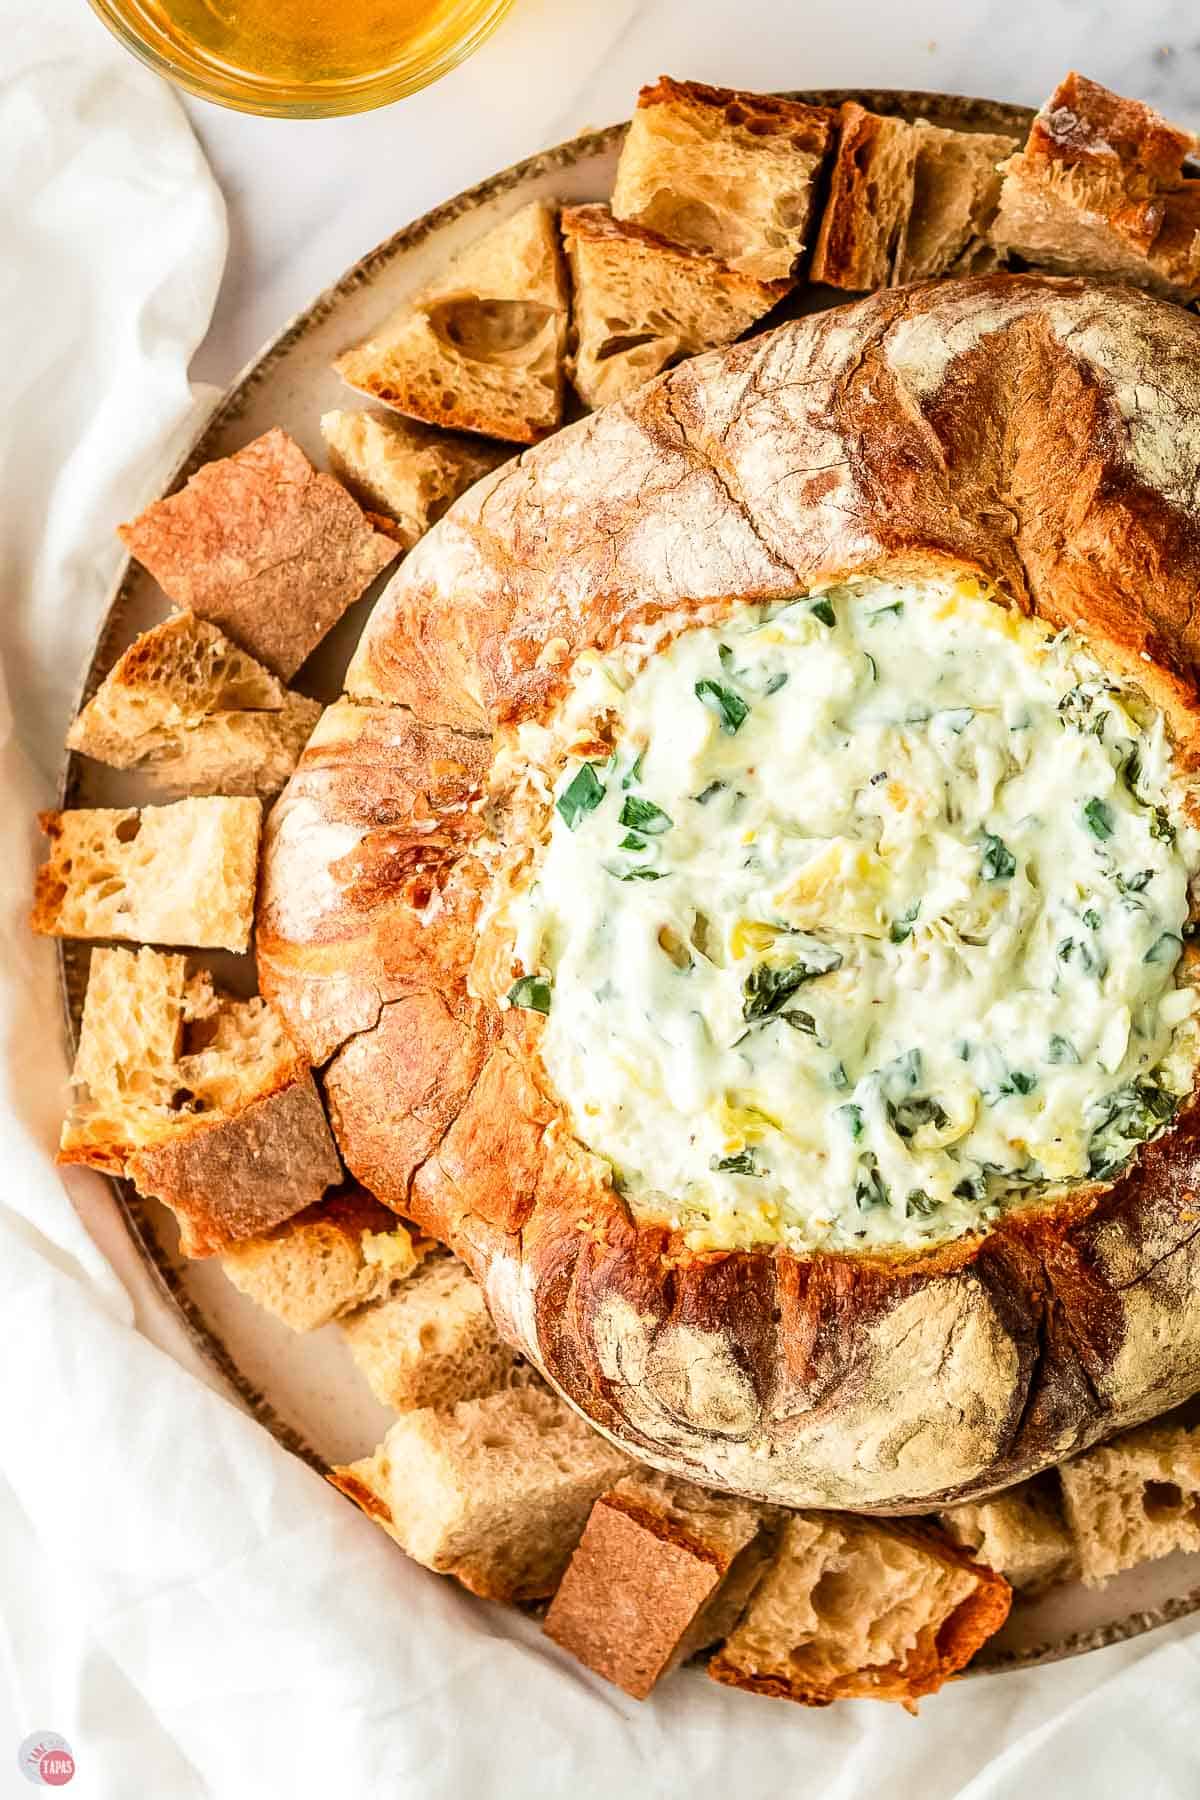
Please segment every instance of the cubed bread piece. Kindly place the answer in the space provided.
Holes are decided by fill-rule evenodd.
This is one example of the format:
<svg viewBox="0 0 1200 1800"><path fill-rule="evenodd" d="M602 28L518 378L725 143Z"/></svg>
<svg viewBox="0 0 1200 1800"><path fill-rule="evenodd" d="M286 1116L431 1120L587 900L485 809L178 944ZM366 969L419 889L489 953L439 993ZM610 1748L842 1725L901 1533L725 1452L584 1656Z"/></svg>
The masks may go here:
<svg viewBox="0 0 1200 1800"><path fill-rule="evenodd" d="M354 1360L380 1403L402 1413L427 1407L446 1407L518 1384L533 1373L500 1337L488 1311L480 1285L462 1262L448 1255L432 1255L393 1297L342 1318L340 1325Z"/></svg>
<svg viewBox="0 0 1200 1800"><path fill-rule="evenodd" d="M180 1089L179 1062L190 1008L185 957L152 951L96 948L92 951L78 1047L71 1079L76 1097L61 1130L60 1161L83 1163L120 1176L134 1147L180 1127L181 1121L172 1104ZM290 1071L295 1052L286 1059Z"/></svg>
<svg viewBox="0 0 1200 1800"><path fill-rule="evenodd" d="M680 1478L640 1469L599 1498L544 1621L545 1633L587 1666L637 1699L645 1698L662 1676L690 1653L723 1637L745 1606L755 1577L766 1567L761 1510L746 1501L714 1495Z"/></svg>
<svg viewBox="0 0 1200 1800"><path fill-rule="evenodd" d="M121 539L177 606L207 620L287 681L347 609L398 553L399 543L361 508L333 477L315 470L291 436L275 428L231 456L203 465L181 490L151 505L136 520L119 528Z"/></svg>
<svg viewBox="0 0 1200 1800"><path fill-rule="evenodd" d="M410 549L459 495L512 456L511 448L443 431L400 416L367 410L334 410L322 415L321 428L333 471L363 505L393 518L402 547Z"/></svg>
<svg viewBox="0 0 1200 1800"><path fill-rule="evenodd" d="M140 1192L161 1199L178 1216L182 1254L195 1258L214 1254L247 1237L256 1235L312 1205L344 1176L312 1074L306 1070L286 1087L248 1105L233 1118L206 1125L130 1156L126 1170Z"/></svg>
<svg viewBox="0 0 1200 1800"><path fill-rule="evenodd" d="M788 281L807 242L816 181L830 145L835 114L794 101L664 78L642 90L620 157L612 198L613 214L676 243L717 258L759 282Z"/></svg>
<svg viewBox="0 0 1200 1800"><path fill-rule="evenodd" d="M981 1563L1003 1575L1015 1589L1031 1595L1075 1574L1074 1550L1052 1482L1038 1479L988 1500L964 1504L941 1513L939 1522L949 1537Z"/></svg>
<svg viewBox="0 0 1200 1800"><path fill-rule="evenodd" d="M222 635L212 624L184 611L143 633L118 661L69 729L67 747L119 769L142 769L150 783L168 794L274 795L284 787L322 711L320 703L288 690L274 675Z"/></svg>
<svg viewBox="0 0 1200 1800"><path fill-rule="evenodd" d="M113 938L160 944L247 950L252 926L262 809L259 799L194 797L160 807L80 810L42 813L38 819L51 844L48 860L37 870L32 924L35 932L62 937Z"/></svg>
<svg viewBox="0 0 1200 1800"><path fill-rule="evenodd" d="M222 1268L234 1286L296 1332L314 1331L349 1310L384 1298L414 1273L420 1262L419 1240L388 1210L358 1187L329 1197L265 1233L237 1244L222 1256Z"/></svg>
<svg viewBox="0 0 1200 1800"><path fill-rule="evenodd" d="M1037 115L1024 148L1006 164L998 210L991 229L992 243L1043 269L1123 279L1184 302L1200 295L1200 180L1185 176L1184 160L1197 146L1192 134L1169 124L1156 111L1070 72Z"/></svg>
<svg viewBox="0 0 1200 1800"><path fill-rule="evenodd" d="M342 355L334 365L348 385L430 425L475 432L514 443L531 444L557 427L561 420L567 319L565 275L553 212L545 203L533 201L463 251L442 276L391 315L370 338Z"/></svg>
<svg viewBox="0 0 1200 1800"><path fill-rule="evenodd" d="M450 1407L405 1413L392 1427L374 1455L333 1471L330 1479L425 1567L451 1575L480 1596L507 1601L533 1601L552 1595L581 1536L594 1500L632 1467L630 1459L600 1436L558 1397L541 1388L523 1386Z"/></svg>
<svg viewBox="0 0 1200 1800"><path fill-rule="evenodd" d="M809 270L812 281L861 292L882 286L893 277L913 202L919 136L915 127L902 120L874 114L852 101L840 108L838 145L832 168L830 186Z"/></svg>
<svg viewBox="0 0 1200 1800"><path fill-rule="evenodd" d="M786 1519L778 1551L754 1591L744 1614L709 1667L709 1674L720 1682L816 1706L847 1696L899 1701L909 1709L962 1667L1005 1621L1012 1601L1008 1583L929 1531L850 1515L791 1514Z"/></svg>
<svg viewBox="0 0 1200 1800"><path fill-rule="evenodd" d="M1018 149L1018 139L1003 134L961 132L918 121L916 127L916 153L913 199L898 258L894 279L902 283L931 278L949 273L968 274L985 259L994 259L995 252L987 249L987 234L998 207L1002 178L999 166Z"/></svg>
<svg viewBox="0 0 1200 1800"><path fill-rule="evenodd" d="M576 347L568 366L574 386L587 404L595 407L622 398L681 358L733 341L764 315L786 290L784 284L762 283L700 253L671 244L651 232L616 220L606 206L596 204L564 209L562 227L573 279L573 328Z"/></svg>
<svg viewBox="0 0 1200 1800"><path fill-rule="evenodd" d="M1200 1551L1200 1428L1152 1423L1128 1432L1060 1467L1065 1513L1084 1583L1098 1587L1120 1571L1179 1550Z"/></svg>
<svg viewBox="0 0 1200 1800"><path fill-rule="evenodd" d="M238 1001L216 994L206 973L187 979L185 958L144 950L96 949L92 957L73 1081L77 1095L63 1128L59 1161L84 1164L133 1179L140 1191L162 1199L179 1217L182 1250L189 1256L206 1255L266 1230L316 1202L343 1174L314 1082L277 1017L262 999Z"/></svg>

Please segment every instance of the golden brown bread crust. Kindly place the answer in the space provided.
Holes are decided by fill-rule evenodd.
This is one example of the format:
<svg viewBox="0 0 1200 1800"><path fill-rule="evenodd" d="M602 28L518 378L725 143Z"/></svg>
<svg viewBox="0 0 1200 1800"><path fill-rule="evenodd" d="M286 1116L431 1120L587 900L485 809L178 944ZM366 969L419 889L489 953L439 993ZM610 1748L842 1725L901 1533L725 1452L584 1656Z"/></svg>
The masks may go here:
<svg viewBox="0 0 1200 1800"><path fill-rule="evenodd" d="M332 1468L326 1478L330 1484L356 1504L362 1512L375 1521L386 1526L391 1525L391 1514L385 1502L376 1495L373 1490L348 1468Z"/></svg>
<svg viewBox="0 0 1200 1800"><path fill-rule="evenodd" d="M117 532L128 549L151 573L177 607L210 621L287 681L340 616L399 552L393 522L362 511L338 481L315 470L288 434L275 428L233 455L202 466L180 490L155 503Z"/></svg>
<svg viewBox="0 0 1200 1800"><path fill-rule="evenodd" d="M1113 1183L924 1254L689 1253L663 1229L637 1225L537 1072L538 1018L467 1001L465 984L487 872L481 821L457 789L445 810L420 779L446 907L439 922L392 885L379 928L326 847L349 793L362 794L353 843L386 829L419 763L348 750L333 776L318 734L270 823L258 939L264 986L296 1031L305 1005L322 1018L320 1056L375 1025L377 997L425 987L464 1025L480 1070L455 1117L463 1082L440 1078L444 1033L430 1034L438 1143L404 1179L408 1211L472 1264L502 1328L591 1420L643 1458L707 1484L786 1504L900 1512L989 1492L1172 1404L1200 1385L1200 1107L1193 1105ZM514 724L547 716L578 653L655 622L691 618L871 570L947 565L982 572L1055 625L1082 621L1111 665L1136 672L1185 746L1197 739L1193 673L1200 651L1200 324L1138 293L1030 276L991 276L880 295L695 361L562 433L475 489L418 545L375 612L349 672L350 693L402 736L438 724L460 748L490 727L503 754ZM359 1035L354 1105L335 1098L341 1149L366 1184L386 1160L385 1088ZM283 828L302 799L312 810L308 832ZM420 1084L410 1056L400 1092Z"/></svg>
<svg viewBox="0 0 1200 1800"><path fill-rule="evenodd" d="M327 1189L342 1179L342 1171L312 1077L305 1071L298 1079L246 1107L234 1117L197 1128L191 1134L133 1153L125 1165L139 1192L165 1197L180 1222L180 1250L187 1257L201 1257L220 1252L247 1237L259 1235L319 1201Z"/></svg>
<svg viewBox="0 0 1200 1800"><path fill-rule="evenodd" d="M492 749L486 737L422 723L410 713L341 701L325 711L294 778L270 815L263 843L264 940L258 960L262 989L314 1064L321 1064L352 1035L376 1025L382 1006L422 991L441 992L470 957L470 925L483 875L464 854L483 831L482 799ZM281 872L301 858L310 878L299 887Z"/></svg>
<svg viewBox="0 0 1200 1800"><path fill-rule="evenodd" d="M834 112L797 101L664 78L642 91L621 151L611 197L613 214L618 220L635 223L672 242L714 258L761 282L788 281L808 241L817 187L837 116Z"/></svg>
<svg viewBox="0 0 1200 1800"><path fill-rule="evenodd" d="M1185 160L1198 146L1193 134L1173 126L1147 105L1121 96L1071 71L1037 114L1023 150L1007 163L998 212L989 234L994 245L1049 270L1078 271L1131 281L1184 303L1200 293L1200 181L1186 171Z"/></svg>
<svg viewBox="0 0 1200 1800"><path fill-rule="evenodd" d="M770 1539L761 1510L737 1500L722 1500L688 1484L645 1470L626 1478L595 1502L580 1542L551 1603L543 1627L548 1636L590 1668L637 1699L644 1699L668 1670L689 1655L719 1641L737 1619L768 1559Z"/></svg>
<svg viewBox="0 0 1200 1800"><path fill-rule="evenodd" d="M334 368L351 387L429 425L521 444L533 443L557 428L562 416L564 351L570 305L553 207L545 201L532 201L467 246L438 277L381 323L369 338L338 356Z"/></svg>
<svg viewBox="0 0 1200 1800"><path fill-rule="evenodd" d="M823 154L828 145L834 115L827 109L769 94L761 94L661 76L656 83L643 86L638 95L638 109L661 105L691 103L720 110L729 124L741 127L754 136L781 138L797 149Z"/></svg>
<svg viewBox="0 0 1200 1800"><path fill-rule="evenodd" d="M482 1008L452 994L449 1002L437 993L419 992L386 1003L374 1028L356 1035L339 1051L325 1072L324 1085L334 1130L339 1139L353 1145L354 1172L380 1198L400 1212L409 1212L413 1177L438 1149L448 1129L461 1114L481 1072L489 1039L489 1024Z"/></svg>
<svg viewBox="0 0 1200 1800"><path fill-rule="evenodd" d="M868 1526L861 1522L847 1522L846 1530L882 1531L906 1541L943 1566L971 1572L976 1585L938 1628L923 1627L904 1661L857 1669L815 1682L798 1671L786 1678L778 1673L758 1673L739 1664L726 1646L709 1662L708 1673L713 1680L772 1697L820 1707L842 1698L869 1698L896 1702L915 1713L917 1700L937 1691L945 1681L965 1667L981 1646L1005 1624L1013 1597L1008 1583L993 1571L978 1564L934 1532L906 1525Z"/></svg>
<svg viewBox="0 0 1200 1800"><path fill-rule="evenodd" d="M812 280L846 289L862 291L886 284L892 278L913 201L919 138L916 128L903 120L872 113L853 101L840 108L838 145L831 172L829 193L814 247L809 273Z"/></svg>
<svg viewBox="0 0 1200 1800"><path fill-rule="evenodd" d="M1183 162L1197 146L1194 135L1173 125L1142 102L1118 95L1071 70L1047 101L1031 127L1028 147L1042 157L1060 161L1091 160L1104 170L1111 170L1114 156L1120 161L1127 193L1144 198L1178 182ZM1141 219L1138 232L1146 248L1154 235L1154 221ZM1134 219L1125 219L1126 229L1135 229Z"/></svg>
<svg viewBox="0 0 1200 1800"><path fill-rule="evenodd" d="M547 1614L544 1630L559 1646L637 1700L646 1698L671 1665L684 1630L710 1599L724 1572L704 1546L678 1534L655 1530L658 1520L602 1496L593 1508L585 1532Z"/></svg>
<svg viewBox="0 0 1200 1800"><path fill-rule="evenodd" d="M252 1239L239 1240L239 1249L245 1250L269 1242L286 1242L294 1232L311 1227L325 1231L331 1240L336 1237L359 1249L364 1233L382 1234L397 1228L393 1212L353 1183L345 1183L322 1200Z"/></svg>

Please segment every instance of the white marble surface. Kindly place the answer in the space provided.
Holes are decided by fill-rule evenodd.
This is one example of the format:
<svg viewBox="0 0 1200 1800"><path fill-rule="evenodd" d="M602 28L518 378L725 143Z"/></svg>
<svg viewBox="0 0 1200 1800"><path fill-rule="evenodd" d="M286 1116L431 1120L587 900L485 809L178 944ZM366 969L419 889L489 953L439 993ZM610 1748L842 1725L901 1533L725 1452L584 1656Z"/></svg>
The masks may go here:
<svg viewBox="0 0 1200 1800"><path fill-rule="evenodd" d="M1121 91L1147 99L1181 122L1200 130L1200 17L1193 0L517 0L513 11L479 55L436 86L381 112L343 120L308 122L263 121L192 102L190 112L229 203L232 251L213 327L194 365L195 377L223 385L284 321L368 248L423 211L497 169L586 128L629 115L637 87L661 72L725 84L782 88L859 85L938 89L1038 104L1071 65Z"/></svg>

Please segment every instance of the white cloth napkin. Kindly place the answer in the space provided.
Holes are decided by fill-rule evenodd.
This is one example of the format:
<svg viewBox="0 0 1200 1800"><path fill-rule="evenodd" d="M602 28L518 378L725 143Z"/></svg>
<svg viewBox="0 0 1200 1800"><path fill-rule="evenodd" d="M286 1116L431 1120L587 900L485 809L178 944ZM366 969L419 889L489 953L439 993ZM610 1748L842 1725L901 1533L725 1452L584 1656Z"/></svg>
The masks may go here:
<svg viewBox="0 0 1200 1800"><path fill-rule="evenodd" d="M1200 1637L1187 1625L1047 1670L960 1685L925 1705L919 1719L860 1702L816 1714L678 1678L641 1708L567 1663L527 1623L474 1602L408 1563L375 1529L203 1380L150 1290L100 1182L72 1183L74 1208L51 1162L66 1080L52 950L25 933L36 805L47 804L81 668L117 557L110 531L155 489L206 401L188 388L188 358L205 331L225 252L222 204L176 101L109 41L77 0L0 0L0 488L3 494L0 732L0 1660L0 1793L28 1793L15 1765L19 1742L35 1730L62 1733L77 1759L72 1791L109 1800L336 1796L650 1796L800 1793L838 1800L884 1791L900 1800L996 1800L1029 1792L1147 1799L1195 1791L1192 1713L1200 1696Z"/></svg>

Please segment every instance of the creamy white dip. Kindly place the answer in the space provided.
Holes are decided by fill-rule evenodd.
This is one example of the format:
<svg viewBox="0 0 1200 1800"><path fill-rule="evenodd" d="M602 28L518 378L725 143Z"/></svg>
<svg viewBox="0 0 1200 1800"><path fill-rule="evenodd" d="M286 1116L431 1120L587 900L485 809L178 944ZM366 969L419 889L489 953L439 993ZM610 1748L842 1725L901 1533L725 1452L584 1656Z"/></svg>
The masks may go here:
<svg viewBox="0 0 1200 1800"><path fill-rule="evenodd" d="M785 1241L799 1248L911 1245L962 1234L1049 1185L1109 1173L1165 1123L1193 1077L1193 991L1176 980L1200 836L1188 823L1161 716L1102 670L1078 639L1020 619L971 581L867 582L686 630L654 655L584 659L563 716L581 727L603 721L614 755L568 762L556 787L552 829L529 882L508 908L521 975L509 999L548 1012L541 1055L580 1139L606 1159L637 1216L672 1222L694 1248Z"/></svg>

